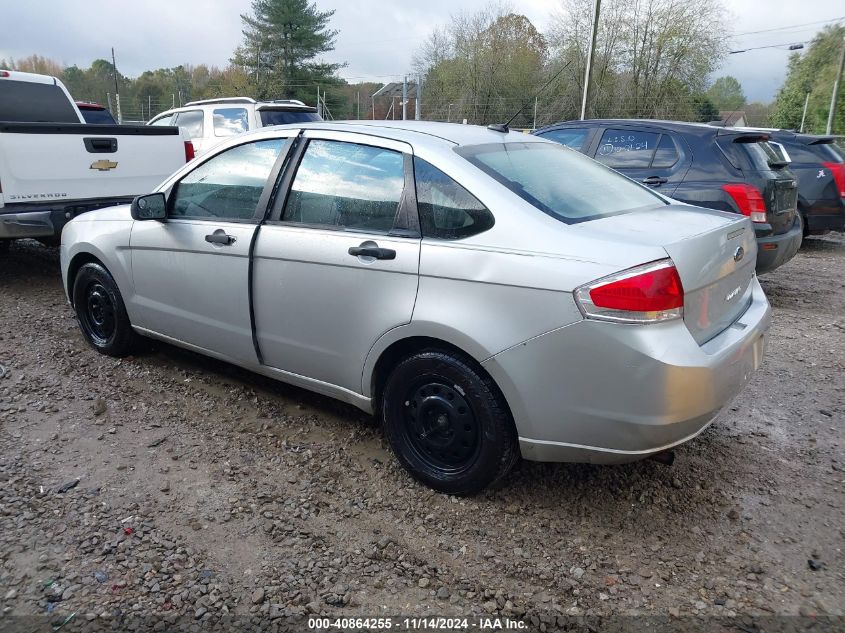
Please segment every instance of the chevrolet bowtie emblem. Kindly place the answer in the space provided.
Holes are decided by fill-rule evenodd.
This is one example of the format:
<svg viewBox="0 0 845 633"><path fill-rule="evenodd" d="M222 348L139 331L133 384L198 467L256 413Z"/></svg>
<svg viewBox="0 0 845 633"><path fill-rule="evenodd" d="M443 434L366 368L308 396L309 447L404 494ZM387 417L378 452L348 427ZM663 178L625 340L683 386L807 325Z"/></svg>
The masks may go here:
<svg viewBox="0 0 845 633"><path fill-rule="evenodd" d="M91 163L90 168L91 170L107 171L111 170L117 167L119 163L103 159Z"/></svg>

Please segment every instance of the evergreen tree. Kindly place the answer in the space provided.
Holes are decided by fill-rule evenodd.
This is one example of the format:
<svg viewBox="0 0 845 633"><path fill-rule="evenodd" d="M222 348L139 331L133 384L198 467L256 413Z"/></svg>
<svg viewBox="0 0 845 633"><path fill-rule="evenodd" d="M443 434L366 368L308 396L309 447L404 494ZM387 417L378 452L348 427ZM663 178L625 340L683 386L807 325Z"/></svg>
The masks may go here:
<svg viewBox="0 0 845 633"><path fill-rule="evenodd" d="M329 22L335 10L322 12L318 10L316 4L303 0L252 0L252 15L242 14L244 42L235 52L232 62L244 68L254 80L256 96L263 99L296 97L311 102L315 99L317 86L337 85L341 82L334 73L344 65L317 61L319 55L333 50L337 31L329 28Z"/></svg>

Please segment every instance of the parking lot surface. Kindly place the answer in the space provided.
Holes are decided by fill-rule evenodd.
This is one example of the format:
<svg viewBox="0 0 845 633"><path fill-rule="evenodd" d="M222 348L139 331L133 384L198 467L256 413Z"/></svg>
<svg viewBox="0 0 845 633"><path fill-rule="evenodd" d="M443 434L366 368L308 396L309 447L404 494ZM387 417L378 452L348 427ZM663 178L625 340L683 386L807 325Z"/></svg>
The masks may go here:
<svg viewBox="0 0 845 633"><path fill-rule="evenodd" d="M810 238L794 260L761 280L775 311L765 362L746 390L700 437L679 449L673 467L650 461L612 467L521 463L500 489L468 500L439 495L412 481L396 464L374 422L353 408L157 342L137 356L118 361L95 353L84 342L62 291L56 250L20 241L0 264L0 363L8 370L0 385L0 617L49 613L52 618L114 622L131 615L183 616L205 627L227 614L271 620L307 613L386 615L487 613L512 616L552 630L560 617L579 615L842 615L845 597L845 238Z"/></svg>

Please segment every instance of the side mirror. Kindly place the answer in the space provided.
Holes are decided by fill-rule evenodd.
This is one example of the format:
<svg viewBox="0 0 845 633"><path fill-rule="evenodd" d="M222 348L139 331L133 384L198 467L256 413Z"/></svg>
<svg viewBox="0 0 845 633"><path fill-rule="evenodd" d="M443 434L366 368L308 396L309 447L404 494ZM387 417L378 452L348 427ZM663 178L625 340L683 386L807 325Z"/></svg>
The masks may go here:
<svg viewBox="0 0 845 633"><path fill-rule="evenodd" d="M135 220L163 220L167 218L166 201L164 193L159 192L136 197L131 204L131 217Z"/></svg>

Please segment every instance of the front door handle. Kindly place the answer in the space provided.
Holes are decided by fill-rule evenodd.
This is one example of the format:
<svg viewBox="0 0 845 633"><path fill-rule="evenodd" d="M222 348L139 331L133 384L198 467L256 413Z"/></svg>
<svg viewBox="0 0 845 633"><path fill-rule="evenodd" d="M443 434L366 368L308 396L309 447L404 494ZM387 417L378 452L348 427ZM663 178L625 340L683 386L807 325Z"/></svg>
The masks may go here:
<svg viewBox="0 0 845 633"><path fill-rule="evenodd" d="M355 247L350 247L347 252L351 255L359 257L370 257L381 260L392 260L396 258L396 251L392 249L383 248L376 246L363 245Z"/></svg>
<svg viewBox="0 0 845 633"><path fill-rule="evenodd" d="M205 236L205 241L214 244L226 245L230 245L236 241L235 237L227 234L219 228L218 230L211 234Z"/></svg>
<svg viewBox="0 0 845 633"><path fill-rule="evenodd" d="M656 176L651 176L642 180L642 183L651 186L658 186L667 182L667 178Z"/></svg>

